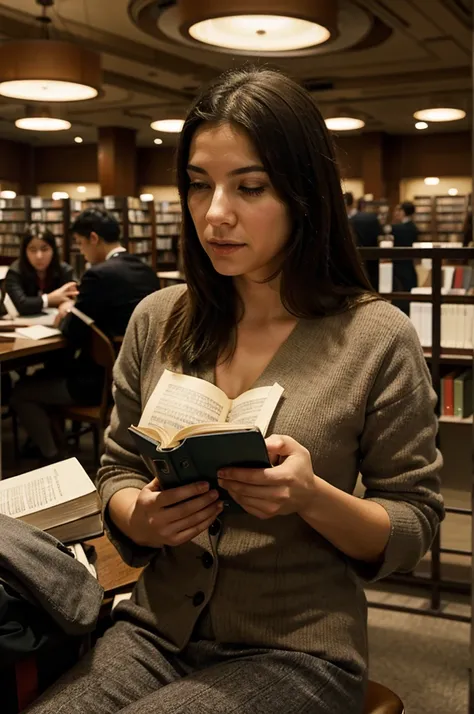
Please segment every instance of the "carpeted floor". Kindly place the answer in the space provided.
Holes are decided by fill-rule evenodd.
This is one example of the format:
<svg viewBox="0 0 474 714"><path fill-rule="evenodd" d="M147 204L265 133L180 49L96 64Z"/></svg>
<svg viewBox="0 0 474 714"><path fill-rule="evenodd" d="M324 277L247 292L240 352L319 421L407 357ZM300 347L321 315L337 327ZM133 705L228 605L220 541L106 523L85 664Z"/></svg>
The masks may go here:
<svg viewBox="0 0 474 714"><path fill-rule="evenodd" d="M369 615L370 678L387 686L399 695L405 706L406 714L468 714L469 625L437 618L381 610L370 608Z"/></svg>

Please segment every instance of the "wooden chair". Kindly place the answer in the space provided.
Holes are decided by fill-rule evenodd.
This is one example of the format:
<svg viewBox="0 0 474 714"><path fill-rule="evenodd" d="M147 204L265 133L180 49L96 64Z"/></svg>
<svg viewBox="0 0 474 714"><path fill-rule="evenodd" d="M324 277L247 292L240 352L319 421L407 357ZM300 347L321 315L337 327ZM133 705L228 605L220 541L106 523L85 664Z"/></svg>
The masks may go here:
<svg viewBox="0 0 474 714"><path fill-rule="evenodd" d="M364 714L404 714L405 710L402 702L399 697L386 687L375 682L369 680L364 710Z"/></svg>
<svg viewBox="0 0 474 714"><path fill-rule="evenodd" d="M65 419L71 420L75 423L85 424L89 426L73 430L72 434L77 443L81 435L93 431L94 457L96 467L100 466L100 449L104 431L109 421L111 406L110 400L112 381L112 372L116 356L116 352L110 340L96 325L92 323L90 329L89 353L94 362L104 369L104 380L100 404L95 406L74 405L61 407L57 410L56 414L64 424Z"/></svg>

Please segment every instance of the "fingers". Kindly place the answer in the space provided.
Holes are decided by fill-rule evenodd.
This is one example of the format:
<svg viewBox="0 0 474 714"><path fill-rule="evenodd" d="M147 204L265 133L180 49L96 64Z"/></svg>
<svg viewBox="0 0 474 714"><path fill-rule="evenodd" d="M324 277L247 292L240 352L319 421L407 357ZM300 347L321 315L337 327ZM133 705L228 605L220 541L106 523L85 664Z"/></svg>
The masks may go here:
<svg viewBox="0 0 474 714"><path fill-rule="evenodd" d="M304 448L296 440L289 436L283 435L278 435L274 434L267 438L265 442L270 458L273 464L272 456L280 456L286 457Z"/></svg>
<svg viewBox="0 0 474 714"><path fill-rule="evenodd" d="M193 515L217 502L219 494L215 489L198 497L194 497L190 500L166 508L164 515L166 522L174 524ZM162 509L161 493L158 502L159 505Z"/></svg>
<svg viewBox="0 0 474 714"><path fill-rule="evenodd" d="M175 546L180 545L195 538L201 533L208 529L221 512L223 508L223 504L213 504L212 506L199 512L189 519L185 519L181 522L172 526L182 528L184 530L178 530L174 535L170 535L167 539L168 545ZM193 519L196 522L192 523Z"/></svg>
<svg viewBox="0 0 474 714"><path fill-rule="evenodd" d="M157 478L154 478L151 482L147 483L143 488L146 490L153 491L160 491L160 484Z"/></svg>
<svg viewBox="0 0 474 714"><path fill-rule="evenodd" d="M269 485L255 485L229 480L218 479L219 485L223 488L227 490L232 497L238 496L266 500L277 500L280 494L280 488Z"/></svg>
<svg viewBox="0 0 474 714"><path fill-rule="evenodd" d="M194 498L209 491L209 483L205 482L197 482L189 485L168 489L160 493L160 507L167 507L178 503L182 501Z"/></svg>
<svg viewBox="0 0 474 714"><path fill-rule="evenodd" d="M236 497L235 499L249 514L253 515L262 520L269 519L278 514L280 510L280 504L275 502L263 501L264 500L248 497Z"/></svg>

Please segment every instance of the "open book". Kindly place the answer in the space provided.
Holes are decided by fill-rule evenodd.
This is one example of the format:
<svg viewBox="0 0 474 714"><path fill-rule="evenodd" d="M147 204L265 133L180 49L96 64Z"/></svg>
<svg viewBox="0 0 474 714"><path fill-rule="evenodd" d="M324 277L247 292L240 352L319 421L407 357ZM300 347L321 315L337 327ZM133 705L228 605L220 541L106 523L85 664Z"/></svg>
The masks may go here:
<svg viewBox="0 0 474 714"><path fill-rule="evenodd" d="M76 458L71 458L11 478L0 481L0 513L11 517L18 518L49 533L65 543L83 540L103 533L100 500L95 486L84 469Z"/></svg>
<svg viewBox="0 0 474 714"><path fill-rule="evenodd" d="M180 441L190 436L257 428L265 435L271 419L284 390L277 382L273 386L251 389L233 400L229 399L221 389L202 379L165 370L147 403L140 419L139 425L131 428L154 439L163 448L172 448L178 445Z"/></svg>

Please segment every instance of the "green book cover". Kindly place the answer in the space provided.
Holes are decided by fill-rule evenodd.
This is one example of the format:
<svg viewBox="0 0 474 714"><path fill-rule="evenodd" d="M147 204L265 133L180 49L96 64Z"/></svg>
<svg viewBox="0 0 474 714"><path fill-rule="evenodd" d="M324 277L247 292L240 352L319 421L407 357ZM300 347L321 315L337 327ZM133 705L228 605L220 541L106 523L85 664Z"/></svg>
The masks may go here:
<svg viewBox="0 0 474 714"><path fill-rule="evenodd" d="M472 370L468 369L463 372L454 379L454 416L462 418L465 418L471 415L473 410L472 387Z"/></svg>

